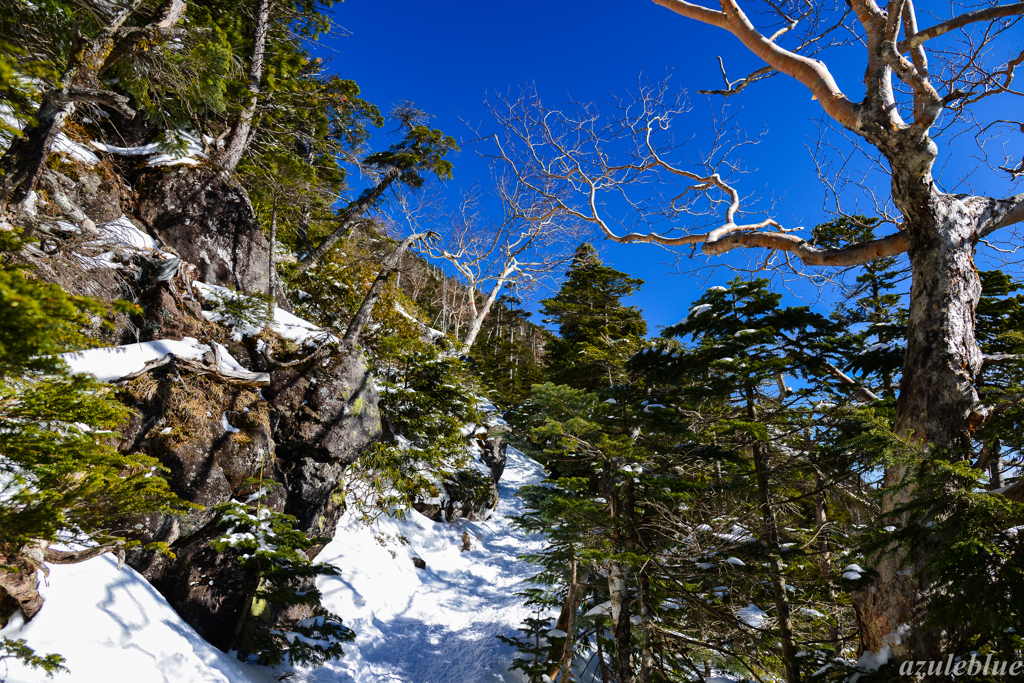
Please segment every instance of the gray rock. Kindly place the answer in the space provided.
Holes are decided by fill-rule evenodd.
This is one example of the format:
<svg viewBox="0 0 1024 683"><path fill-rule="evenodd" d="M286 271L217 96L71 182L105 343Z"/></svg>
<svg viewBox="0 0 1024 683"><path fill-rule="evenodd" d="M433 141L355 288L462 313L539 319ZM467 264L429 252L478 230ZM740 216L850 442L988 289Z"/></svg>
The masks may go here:
<svg viewBox="0 0 1024 683"><path fill-rule="evenodd" d="M148 169L140 171L135 181L139 202L136 218L145 223L151 233L199 270L197 279L207 283L231 287L248 294L267 293L269 272L269 244L261 229L247 194L240 186L211 171L202 172L186 167L174 167L174 170ZM277 298L279 307L289 308L282 291L277 291Z"/></svg>

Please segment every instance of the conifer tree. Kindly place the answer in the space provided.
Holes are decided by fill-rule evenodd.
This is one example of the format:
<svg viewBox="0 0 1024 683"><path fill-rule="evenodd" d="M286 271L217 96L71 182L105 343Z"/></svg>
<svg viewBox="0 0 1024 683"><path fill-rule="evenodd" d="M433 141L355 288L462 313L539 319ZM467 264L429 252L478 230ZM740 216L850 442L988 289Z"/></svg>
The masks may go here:
<svg viewBox="0 0 1024 683"><path fill-rule="evenodd" d="M836 407L821 403L822 386L833 379L829 368L841 359L831 339L838 331L835 324L805 308L780 308L780 295L769 293L766 281L732 281L728 287L713 287L695 302L684 321L665 329L665 337L693 336L694 346L677 349L671 346L641 354L632 365L646 370L649 377L681 386L695 439L684 448L692 469L713 483L705 495L688 500L688 508L668 515L679 536L678 556L697 565L665 563L664 577L676 587L671 596L685 606L686 614L677 628L720 653L747 657L745 665L783 673L791 683L801 680L801 641L824 641L837 624L820 609L824 598L835 600L831 573L806 546L824 530L817 522L812 501L833 486L849 462L829 462L813 444L830 423L821 417ZM801 388L787 386L786 376L797 378ZM838 655L839 642L830 643Z"/></svg>
<svg viewBox="0 0 1024 683"><path fill-rule="evenodd" d="M134 514L181 511L185 505L170 490L158 460L139 454L124 454L115 449L116 429L128 419L128 409L117 401L111 388L84 376L71 376L58 353L79 349L91 343L79 331L89 324L89 316L106 316L112 309L93 300L68 295L61 287L32 279L21 269L6 265L0 269L0 625L19 609L30 620L43 606L36 573L48 563L76 563L104 553L132 547L122 520ZM0 247L8 254L22 246L10 232L0 232ZM81 550L61 550L51 547L57 543ZM127 311L135 307L119 304L115 308ZM23 648L14 648L14 656L22 657Z"/></svg>
<svg viewBox="0 0 1024 683"><path fill-rule="evenodd" d="M511 295L503 295L496 300L493 311L484 323L482 332L473 348L473 359L477 362L484 384L495 392L495 401L503 407L511 407L522 402L529 392L532 385L542 380L542 370L539 360L539 350L544 338L544 331L528 321L531 313L519 307L523 302Z"/></svg>
<svg viewBox="0 0 1024 683"><path fill-rule="evenodd" d="M637 292L643 281L604 265L591 245L585 244L579 248L567 273L566 280L554 297L541 301L546 322L558 325L558 336L546 345L544 360L551 381L589 390L614 385L622 376L624 363L640 346L648 328L637 308L622 305L619 299Z"/></svg>

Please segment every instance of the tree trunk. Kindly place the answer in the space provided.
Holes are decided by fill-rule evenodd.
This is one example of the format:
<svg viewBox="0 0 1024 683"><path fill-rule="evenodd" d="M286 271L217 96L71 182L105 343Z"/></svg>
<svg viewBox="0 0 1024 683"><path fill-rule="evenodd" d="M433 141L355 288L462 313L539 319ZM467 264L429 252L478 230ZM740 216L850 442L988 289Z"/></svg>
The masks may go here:
<svg viewBox="0 0 1024 683"><path fill-rule="evenodd" d="M772 499L768 474L769 465L763 443L755 442L752 447L752 453L762 518L766 533L765 540L769 550L769 566L779 629L779 633L787 683L800 683L799 661L794 637L791 613L785 581L782 571L780 540L778 530L778 524ZM747 404L748 419L752 422L758 420L753 386L748 384L745 389Z"/></svg>
<svg viewBox="0 0 1024 683"><path fill-rule="evenodd" d="M402 256L412 243L428 236L431 233L421 233L412 235L402 240L392 253L385 260L382 268L361 303L360 307L348 326L342 342L342 347L350 349L354 347L363 328L368 321L376 304L383 292L383 288L390 276L399 266Z"/></svg>
<svg viewBox="0 0 1024 683"><path fill-rule="evenodd" d="M277 213L277 200L275 197L272 209L270 232L270 240L268 258L268 295L270 298L268 301L268 314L272 320L275 313L276 301L276 283L277 279L276 266Z"/></svg>
<svg viewBox="0 0 1024 683"><path fill-rule="evenodd" d="M227 173L233 173L240 162L248 146L252 132L252 125L261 91L264 57L269 26L270 0L259 0L255 20L252 55L249 72L249 101L242 110L228 140L225 151L218 161L220 168Z"/></svg>
<svg viewBox="0 0 1024 683"><path fill-rule="evenodd" d="M639 584L640 612L641 622L642 640L640 670L640 683L651 683L651 678L655 669L652 630L652 617L649 598L650 586L649 578L645 573L641 573Z"/></svg>
<svg viewBox="0 0 1024 683"><path fill-rule="evenodd" d="M571 578L567 599L567 615L566 636L563 650L561 683L570 683L572 676L571 668L574 651L575 629L576 614L578 610L579 598L583 588L577 578L578 562L574 557L572 561Z"/></svg>
<svg viewBox="0 0 1024 683"><path fill-rule="evenodd" d="M343 238L347 239L356 225L356 221L379 200L387 188L399 178L399 170L391 168L387 170L379 183L375 186L364 191L355 201L351 203L339 217L339 227L326 238L310 253L299 259L298 268L295 274L300 274L309 268L317 264L330 248Z"/></svg>
<svg viewBox="0 0 1024 683"><path fill-rule="evenodd" d="M98 102L116 109L130 118L136 113L127 106L128 98L98 87L97 79L100 73L118 59L127 55L136 44L163 39L178 21L186 8L183 0L167 0L157 21L127 35L121 33L122 26L141 5L143 0L134 0L114 15L108 24L93 38L86 38L76 29L70 58L58 84L41 95L40 106L33 116L33 121L20 137L15 138L0 160L0 205L10 202L21 203L30 195L40 178L53 142L75 110L77 101Z"/></svg>
<svg viewBox="0 0 1024 683"><path fill-rule="evenodd" d="M625 571L621 564L612 560L608 565L608 581L611 606L612 632L615 645L615 667L618 678L618 683L633 683L634 679L631 661L631 624L630 603Z"/></svg>
<svg viewBox="0 0 1024 683"><path fill-rule="evenodd" d="M912 275L907 341L896 416L896 433L920 448L939 447L953 449L947 457L967 457L970 447L969 416L978 399L973 380L981 368L982 354L975 340L974 311L981 294L980 279L973 260L979 222L987 207L985 198L943 194L936 187L930 173L938 149L926 134L913 127L897 131L880 147L886 154L892 167L892 195L904 218L903 231L907 234ZM925 555L908 559L905 552L899 551L875 557L876 584L854 593L853 602L858 618L863 649L877 652L890 645L897 660L933 660L945 655L948 635L942 626L923 627L928 581ZM888 524L903 525L909 520L889 514L914 496L912 486L885 496L882 510ZM907 466L899 464L885 470L884 484L889 488L903 481L908 473Z"/></svg>
<svg viewBox="0 0 1024 683"><path fill-rule="evenodd" d="M590 576L590 571L585 569L577 578L576 560L574 559L573 577L566 595L566 599L556 624L555 628L567 633L564 647L551 647L546 660L549 664L545 674L553 680L557 678L564 665L565 647L571 647L575 625L575 614Z"/></svg>
<svg viewBox="0 0 1024 683"><path fill-rule="evenodd" d="M473 300L473 315L470 321L465 335L462 340L467 352L472 348L486 318L489 314L500 290L504 284L505 280L504 278L498 280L478 311ZM474 295L475 289L471 288L471 296Z"/></svg>

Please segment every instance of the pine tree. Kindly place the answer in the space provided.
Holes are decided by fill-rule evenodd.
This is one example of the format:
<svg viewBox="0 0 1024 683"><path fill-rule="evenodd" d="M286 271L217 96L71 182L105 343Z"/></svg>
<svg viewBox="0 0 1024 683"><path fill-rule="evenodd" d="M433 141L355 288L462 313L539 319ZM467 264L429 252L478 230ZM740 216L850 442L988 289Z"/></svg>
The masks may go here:
<svg viewBox="0 0 1024 683"><path fill-rule="evenodd" d="M545 322L558 325L558 335L546 345L544 361L550 381L584 389L613 386L622 378L625 361L639 348L648 328L637 308L622 305L619 299L637 292L643 281L604 265L591 245L585 244L578 249L565 281L556 296L541 301Z"/></svg>

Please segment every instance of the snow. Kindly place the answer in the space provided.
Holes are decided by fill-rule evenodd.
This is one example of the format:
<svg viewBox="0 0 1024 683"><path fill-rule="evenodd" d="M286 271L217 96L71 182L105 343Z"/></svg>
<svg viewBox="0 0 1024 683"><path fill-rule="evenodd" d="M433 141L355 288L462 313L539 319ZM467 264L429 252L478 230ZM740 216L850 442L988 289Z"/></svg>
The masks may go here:
<svg viewBox="0 0 1024 683"><path fill-rule="evenodd" d="M506 670L516 653L494 635L514 635L523 618L534 614L516 594L536 570L516 555L541 550L544 538L512 528L508 518L523 511L523 502L514 496L520 486L543 481L542 466L511 447L499 489L501 497L497 510L485 523L436 524L414 511L406 521L383 520L379 532L405 535L409 544L383 547L370 529L354 518L342 517L334 538L316 559L340 567L341 576L318 578L325 605L358 634L355 641L345 645L345 657L317 669L299 672L296 679L316 683L420 683L450 681L517 683L522 676ZM55 652L65 656L72 673L55 679L75 683L268 683L292 669L246 665L206 643L141 576L126 566L118 572L115 559L107 555L76 565L53 566L41 589L47 604L29 625L15 618L0 636L24 639L40 654ZM41 683L46 676L12 664L8 682ZM474 539L470 552L459 552L464 529ZM412 555L426 560L426 570L415 569Z"/></svg>
<svg viewBox="0 0 1024 683"><path fill-rule="evenodd" d="M767 617L766 613L758 607L750 602L747 607L741 608L736 610L737 617L746 624L754 628L759 628L764 622Z"/></svg>
<svg viewBox="0 0 1024 683"><path fill-rule="evenodd" d="M158 245L152 237L137 228L127 216L122 216L97 228L107 238L123 245L139 249L158 250Z"/></svg>
<svg viewBox="0 0 1024 683"><path fill-rule="evenodd" d="M204 146L197 136L185 131L176 131L172 133L186 143L184 153L161 153L159 143L153 143L132 147L119 147L98 142L90 141L90 143L96 150L123 156L150 156L146 164L152 167L161 166L171 166L183 164L193 166L199 165L201 159L205 159ZM213 142L212 138L207 137L206 142Z"/></svg>
<svg viewBox="0 0 1024 683"><path fill-rule="evenodd" d="M861 579L863 577L860 573L853 571L847 571L842 574L842 579L852 580L856 581Z"/></svg>
<svg viewBox="0 0 1024 683"><path fill-rule="evenodd" d="M875 672L889 661L892 657L893 653L890 645L885 645L882 649L876 652L867 650L863 653L857 661L857 667L868 672Z"/></svg>
<svg viewBox="0 0 1024 683"><path fill-rule="evenodd" d="M275 306L273 322L268 327L282 337L306 345L314 345L322 343L335 343L339 341L335 336L330 334L313 324ZM252 325L239 325L237 321L227 318L219 312L203 311L204 317L213 322L219 322L232 327L237 340L241 340L242 336L257 336L262 330ZM218 297L237 298L246 296L228 288L195 281L194 286L198 289L206 301L216 301Z"/></svg>
<svg viewBox="0 0 1024 683"><path fill-rule="evenodd" d="M238 428L236 428L229 423L226 412L222 414L221 421L223 429L227 433L236 433L240 431Z"/></svg>
<svg viewBox="0 0 1024 683"><path fill-rule="evenodd" d="M160 340L122 346L99 348L61 354L73 374L90 374L102 381L112 381L142 369L147 362L161 358L170 353L193 360L201 358L211 348L190 337L186 337L181 340ZM237 364L232 358L231 363Z"/></svg>
<svg viewBox="0 0 1024 683"><path fill-rule="evenodd" d="M63 133L59 133L54 140L51 151L65 154L75 160L89 166L93 166L99 163L100 159L88 149L81 145L73 141Z"/></svg>
<svg viewBox="0 0 1024 683"><path fill-rule="evenodd" d="M519 674L506 671L516 653L494 635L514 635L523 619L533 614L515 593L526 587L525 580L537 570L516 555L540 550L544 538L512 528L507 518L523 512L523 502L514 496L520 486L541 482L544 476L541 466L510 446L506 467L499 485L501 499L494 514L485 522L467 522L456 525L436 524L414 511L405 522L388 519L381 521L380 533L406 536L408 545L392 544L395 557L377 541L371 529L352 518L343 516L334 539L316 559L340 567L340 577L320 577L317 582L327 608L340 615L357 634L355 642L345 645L346 657L301 675L311 683L354 683L470 681L476 683L521 681ZM472 551L460 552L463 529L473 538ZM411 557L423 558L426 569L415 569Z"/></svg>
<svg viewBox="0 0 1024 683"><path fill-rule="evenodd" d="M734 557L730 557L725 560L725 563L741 567L746 565L741 559Z"/></svg>
<svg viewBox="0 0 1024 683"><path fill-rule="evenodd" d="M860 566L856 564L850 564L842 570L845 572L855 572L862 573L866 571Z"/></svg>
<svg viewBox="0 0 1024 683"><path fill-rule="evenodd" d="M49 578L39 586L46 603L41 612L27 625L18 615L0 633L0 637L25 640L38 654L57 653L65 657L71 675L61 674L49 680L41 671L27 670L12 661L7 679L12 683L38 683L51 680L73 683L268 683L274 680L268 669L241 663L233 656L222 652L206 642L178 616L162 596L132 569L126 566L119 571L114 558L107 555L79 564L51 566Z"/></svg>

